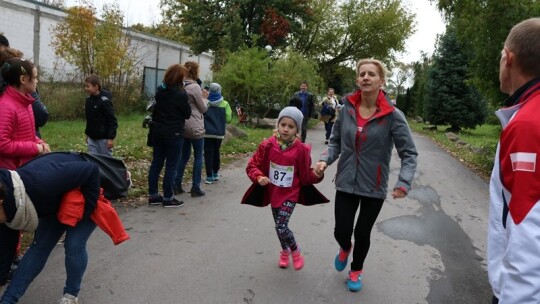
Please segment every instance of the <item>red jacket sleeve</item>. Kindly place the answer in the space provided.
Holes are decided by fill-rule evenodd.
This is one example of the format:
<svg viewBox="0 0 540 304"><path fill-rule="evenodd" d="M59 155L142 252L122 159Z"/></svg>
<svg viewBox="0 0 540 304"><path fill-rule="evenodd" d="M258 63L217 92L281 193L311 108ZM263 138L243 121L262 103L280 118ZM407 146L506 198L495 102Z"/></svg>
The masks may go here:
<svg viewBox="0 0 540 304"><path fill-rule="evenodd" d="M265 164L264 163L265 155L268 144L268 139L264 139L258 147L258 148L248 162L246 169L246 173L252 182L257 182L257 180L260 176L264 176L268 175L264 171Z"/></svg>

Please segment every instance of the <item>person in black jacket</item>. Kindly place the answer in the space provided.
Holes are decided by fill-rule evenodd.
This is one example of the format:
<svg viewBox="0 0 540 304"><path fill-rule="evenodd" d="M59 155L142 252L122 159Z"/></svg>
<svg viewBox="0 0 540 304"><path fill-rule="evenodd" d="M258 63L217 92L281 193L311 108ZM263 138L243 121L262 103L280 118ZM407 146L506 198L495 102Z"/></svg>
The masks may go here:
<svg viewBox="0 0 540 304"><path fill-rule="evenodd" d="M33 241L16 269L9 285L0 300L2 304L16 303L23 295L31 282L42 270L51 252L56 246L61 236L65 233L65 264L67 276L62 303L77 303L77 298L88 260L86 245L87 241L95 229L96 225L90 217L97 203L100 191L100 173L97 165L86 161L81 155L72 153L54 153L41 156L14 170L0 169L0 223L4 223L17 237L20 230L36 232ZM85 209L83 219L74 227L64 225L59 222L57 215L63 195L67 192L79 187L85 200ZM18 238L14 242L8 243L1 239L0 256L10 256L6 261L12 262ZM10 263L0 263L0 275L9 272ZM0 284L5 284L5 278Z"/></svg>
<svg viewBox="0 0 540 304"><path fill-rule="evenodd" d="M116 116L115 118L110 92L102 90L100 79L97 75L91 75L85 78L85 91L89 96L86 100L85 108L86 126L85 133L89 153L102 154L112 156L112 150L114 146L114 140L116 136L116 131L118 126Z"/></svg>
<svg viewBox="0 0 540 304"><path fill-rule="evenodd" d="M308 82L303 80L300 86L300 91L297 91L294 95L302 101L300 110L302 111L304 117L301 128L302 133L301 136L302 142L306 142L305 141L307 134L307 127L309 119L312 115L314 111L314 97L311 92L307 91L308 87Z"/></svg>
<svg viewBox="0 0 540 304"><path fill-rule="evenodd" d="M184 128L185 120L191 116L191 108L188 102L188 96L184 89L183 81L187 73L186 68L179 64L172 64L166 71L164 75L163 82L158 86L155 96L156 103L152 116L152 122L150 125L151 142L153 149L152 160L149 171L148 177L149 205L161 205L164 207L178 207L183 205L183 201L178 201L174 196L174 180L182 149ZM164 165L165 162L165 172L162 185L163 189L163 195L160 195L158 189L158 182L160 173Z"/></svg>

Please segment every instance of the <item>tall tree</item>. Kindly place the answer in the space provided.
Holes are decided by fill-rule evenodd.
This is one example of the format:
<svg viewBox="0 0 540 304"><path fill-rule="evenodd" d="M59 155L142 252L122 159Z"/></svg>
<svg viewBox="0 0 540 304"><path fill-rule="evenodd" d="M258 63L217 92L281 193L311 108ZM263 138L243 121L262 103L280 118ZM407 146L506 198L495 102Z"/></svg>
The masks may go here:
<svg viewBox="0 0 540 304"><path fill-rule="evenodd" d="M269 0L265 1L255 0L207 0L203 1L195 0L161 0L162 15L164 23L180 29L184 42L190 45L195 53L200 53L206 51L215 51L222 48L228 51L235 51L244 46L248 47L257 46L262 48L269 43L275 47L285 44L287 36L303 23L309 22L311 11L308 0ZM251 39L254 35L259 36L256 40Z"/></svg>
<svg viewBox="0 0 540 304"><path fill-rule="evenodd" d="M67 15L63 22L58 23L52 30L52 41L51 43L55 50L56 55L63 58L67 62L79 68L83 75L88 75L94 71L94 62L95 54L94 50L95 32L98 20L95 16L96 12L95 7L91 6L87 7L81 6L66 8Z"/></svg>
<svg viewBox="0 0 540 304"><path fill-rule="evenodd" d="M451 26L447 26L447 30L440 40L434 55L434 61L430 71L425 93L425 106L426 117L431 123L436 125L449 124L452 131L458 131L462 128L474 128L484 122L486 115L486 108L485 103L477 92L474 87L467 83L468 69L468 54L463 49L457 39L455 30Z"/></svg>
<svg viewBox="0 0 540 304"><path fill-rule="evenodd" d="M413 27L414 15L407 10L400 0L370 0L362 1L350 0L338 1L312 0L314 22L303 25L302 30L291 33L291 45L299 52L314 60L318 63L318 71L327 83L331 83L335 75L338 66L353 66L358 59L371 57L379 59L391 64L394 60L396 54L404 50L406 40L414 31Z"/></svg>
<svg viewBox="0 0 540 304"><path fill-rule="evenodd" d="M412 65L401 62L397 62L394 67L390 76L386 81L388 83L393 85L395 89L395 95L398 96L404 93L407 82L412 81L413 73L413 69Z"/></svg>
<svg viewBox="0 0 540 304"><path fill-rule="evenodd" d="M393 60L397 53L404 50L406 40L413 32L413 23L415 15L409 12L403 5L400 0L368 0L364 1L350 0L336 1L334 6L329 7L321 4L319 10L314 10L317 14L317 24L306 25L303 32L294 32L292 41L295 49L311 58L315 59L319 63L321 70L330 69L341 63L347 63L363 58L371 57L386 60ZM318 5L326 1L320 0L313 0Z"/></svg>
<svg viewBox="0 0 540 304"><path fill-rule="evenodd" d="M498 69L501 50L505 39L511 27L522 20L540 15L540 6L538 0L521 0L517 1L497 0L429 0L436 3L438 7L456 27L458 38L462 43L467 43L473 50L473 55L470 59L471 80L486 98L491 101L492 105L499 105L504 98L499 90Z"/></svg>
<svg viewBox="0 0 540 304"><path fill-rule="evenodd" d="M123 16L117 4L104 5L101 22L96 16L96 9L91 4L86 6L74 6L66 9L67 15L63 22L58 23L52 30L52 44L57 55L78 68L83 76L94 73L99 74L106 84L114 82L114 78L127 72L133 72L134 62L134 56L129 47L129 39L122 30Z"/></svg>
<svg viewBox="0 0 540 304"><path fill-rule="evenodd" d="M426 53L422 52L420 60L412 64L412 67L414 75L414 79L413 84L410 90L410 97L409 114L413 114L425 118L426 116L424 112L424 93L427 81L430 68L432 64L431 59Z"/></svg>

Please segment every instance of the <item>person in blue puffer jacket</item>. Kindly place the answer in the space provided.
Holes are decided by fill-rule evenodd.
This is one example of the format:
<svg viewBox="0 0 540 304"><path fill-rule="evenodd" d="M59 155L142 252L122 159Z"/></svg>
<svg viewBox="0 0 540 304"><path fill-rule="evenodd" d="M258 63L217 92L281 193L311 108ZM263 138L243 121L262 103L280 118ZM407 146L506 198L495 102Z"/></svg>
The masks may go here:
<svg viewBox="0 0 540 304"><path fill-rule="evenodd" d="M204 113L204 125L205 129L204 142L204 156L206 172L205 184L211 184L219 180L220 158L220 148L226 132L226 124L230 123L232 119L232 110L228 102L223 97L221 93L221 86L217 83L211 83L209 87L209 93L208 98L209 106L207 112Z"/></svg>

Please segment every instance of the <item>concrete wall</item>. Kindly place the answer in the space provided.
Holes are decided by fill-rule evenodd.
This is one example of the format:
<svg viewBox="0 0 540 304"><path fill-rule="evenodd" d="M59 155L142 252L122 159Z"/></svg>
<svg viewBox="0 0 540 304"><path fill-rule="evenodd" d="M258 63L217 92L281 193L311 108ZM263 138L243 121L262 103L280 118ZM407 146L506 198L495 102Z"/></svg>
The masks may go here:
<svg viewBox="0 0 540 304"><path fill-rule="evenodd" d="M57 73L61 70L67 79L75 71L75 67L68 64L62 59L56 56L51 45L51 29L64 19L66 15L63 10L30 0L0 0L0 30L9 40L12 47L19 49L40 68L40 73ZM198 55L193 55L188 46L147 34L125 29L131 40L131 44L137 57L138 66L143 73L153 71L153 73L145 74L143 78L146 93L150 94L154 92L156 85L161 79L164 70L170 65L176 63L183 63L187 61L197 61L200 66L200 78L204 81L212 81L211 65L213 61L213 54L205 53Z"/></svg>

